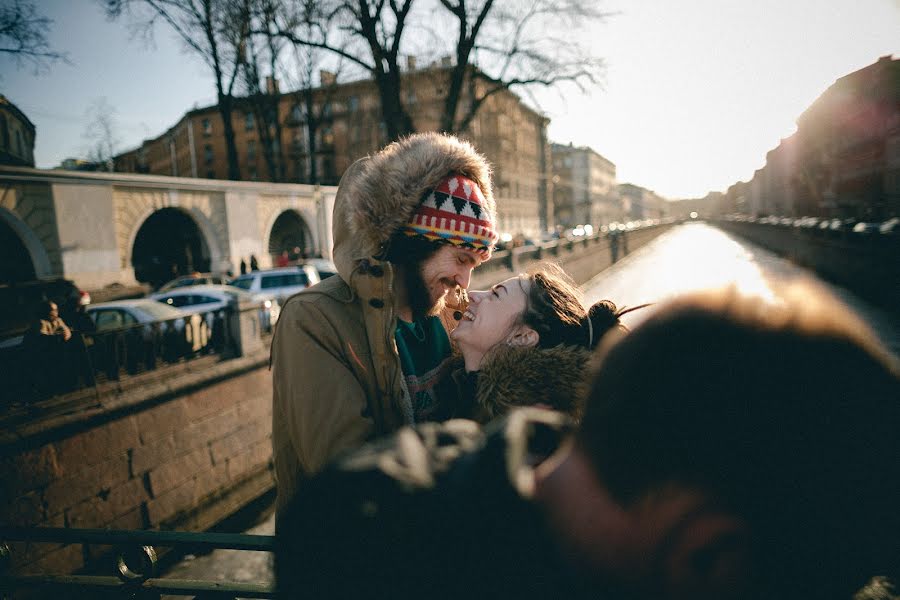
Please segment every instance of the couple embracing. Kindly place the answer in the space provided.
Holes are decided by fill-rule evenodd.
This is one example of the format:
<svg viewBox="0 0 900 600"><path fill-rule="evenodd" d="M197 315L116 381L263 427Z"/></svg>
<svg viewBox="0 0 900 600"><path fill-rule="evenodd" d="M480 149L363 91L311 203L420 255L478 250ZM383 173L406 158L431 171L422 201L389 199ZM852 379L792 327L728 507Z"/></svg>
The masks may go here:
<svg viewBox="0 0 900 600"><path fill-rule="evenodd" d="M273 342L273 441L280 508L308 478L341 452L406 426L461 417L486 421L517 405L542 404L577 416L577 390L589 351L608 330L619 327L615 305L601 301L588 311L583 306L577 289L561 270L551 265L507 280L484 291L467 292L473 270L489 259L498 236L489 164L471 145L454 137L434 133L414 135L352 165L340 182L333 215L334 259L340 274L292 298L284 308Z"/></svg>

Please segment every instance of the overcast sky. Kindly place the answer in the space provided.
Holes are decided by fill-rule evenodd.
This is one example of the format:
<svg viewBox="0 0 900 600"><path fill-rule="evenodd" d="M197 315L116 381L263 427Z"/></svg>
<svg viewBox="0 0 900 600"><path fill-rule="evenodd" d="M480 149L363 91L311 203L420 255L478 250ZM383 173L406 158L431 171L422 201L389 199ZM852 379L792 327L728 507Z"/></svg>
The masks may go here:
<svg viewBox="0 0 900 600"><path fill-rule="evenodd" d="M619 181L640 184L670 198L696 197L748 178L764 163L765 153L794 131L797 116L837 78L891 54L900 59L900 0L608 0L601 6L615 14L585 35L597 54L605 58L608 67L603 87L582 95L574 91L538 94L539 108L551 116L550 140L590 146L616 164ZM159 29L154 48L131 38L124 22L107 22L96 2L89 0L39 0L38 9L53 20L51 44L69 55L72 65L58 64L38 76L27 67L18 70L10 59L0 56L0 90L37 125L36 160L38 167L53 167L68 157L85 156L88 144L84 136L89 106L102 96L115 108L121 151L138 145L143 139L161 134L191 108L215 103L214 83L205 66L188 54L167 30Z"/></svg>

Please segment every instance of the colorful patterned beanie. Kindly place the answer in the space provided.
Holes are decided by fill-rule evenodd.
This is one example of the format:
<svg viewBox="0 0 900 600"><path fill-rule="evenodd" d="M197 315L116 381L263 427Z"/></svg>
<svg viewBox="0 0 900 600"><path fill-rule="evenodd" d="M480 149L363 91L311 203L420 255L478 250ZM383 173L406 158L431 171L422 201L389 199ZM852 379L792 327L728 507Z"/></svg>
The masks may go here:
<svg viewBox="0 0 900 600"><path fill-rule="evenodd" d="M436 187L426 192L422 201L402 230L404 234L411 237L421 236L431 241L441 241L474 251L485 261L490 259L493 248L499 238L489 213L483 209L484 201L482 191L476 183L467 177L457 174L451 174L440 181Z"/></svg>

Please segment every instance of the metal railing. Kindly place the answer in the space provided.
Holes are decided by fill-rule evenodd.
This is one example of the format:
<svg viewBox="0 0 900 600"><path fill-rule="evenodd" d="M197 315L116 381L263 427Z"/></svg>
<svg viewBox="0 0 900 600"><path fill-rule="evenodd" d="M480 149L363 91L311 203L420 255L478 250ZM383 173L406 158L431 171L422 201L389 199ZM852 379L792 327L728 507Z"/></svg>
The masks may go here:
<svg viewBox="0 0 900 600"><path fill-rule="evenodd" d="M0 527L0 591L5 595L20 590L31 590L38 588L63 590L67 598L75 595L86 596L92 593L103 593L125 598L158 599L163 595L190 596L197 598L275 598L275 588L269 583L160 578L157 572L159 564L155 547L162 547L195 551L224 549L246 551L273 552L275 536L219 533L53 528L34 528ZM7 572L14 559L8 542L56 543L67 544L96 544L113 546L111 569L110 575L83 574L16 574Z"/></svg>
<svg viewBox="0 0 900 600"><path fill-rule="evenodd" d="M61 336L36 336L24 340L19 346L4 350L1 359L8 367L9 376L4 383L10 397L32 403L52 397L92 388L97 395L104 385L207 356L216 356L223 360L239 354L237 339L239 314L236 308L227 308L168 320L132 324L99 332L74 331L71 339L65 342ZM261 320L263 337L271 332L271 322Z"/></svg>

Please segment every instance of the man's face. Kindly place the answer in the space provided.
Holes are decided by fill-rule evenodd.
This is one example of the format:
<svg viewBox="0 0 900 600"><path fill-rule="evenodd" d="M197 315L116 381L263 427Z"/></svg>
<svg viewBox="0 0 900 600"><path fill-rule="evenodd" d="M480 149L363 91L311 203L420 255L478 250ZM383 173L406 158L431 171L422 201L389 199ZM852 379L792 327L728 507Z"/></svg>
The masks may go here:
<svg viewBox="0 0 900 600"><path fill-rule="evenodd" d="M423 312L428 315L438 315L444 307L447 294L457 287L465 288L469 286L473 269L480 265L482 261L479 255L472 251L447 244L441 244L438 250L419 266L417 281L408 281L410 303L417 317Z"/></svg>
<svg viewBox="0 0 900 600"><path fill-rule="evenodd" d="M49 305L49 312L48 316L51 321L56 319L59 317L58 306L54 303L51 302Z"/></svg>

